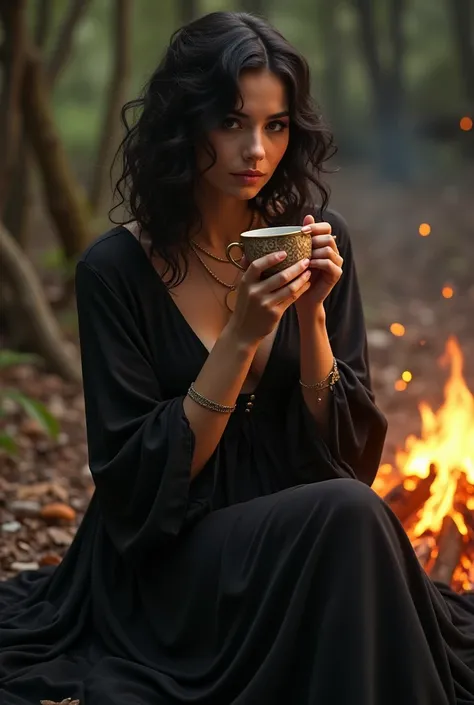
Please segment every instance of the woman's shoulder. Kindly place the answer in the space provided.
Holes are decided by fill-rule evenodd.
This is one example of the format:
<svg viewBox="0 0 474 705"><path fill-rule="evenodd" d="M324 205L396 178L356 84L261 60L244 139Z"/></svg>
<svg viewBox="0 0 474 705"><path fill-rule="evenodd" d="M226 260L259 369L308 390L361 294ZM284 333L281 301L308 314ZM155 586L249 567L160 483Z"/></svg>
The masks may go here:
<svg viewBox="0 0 474 705"><path fill-rule="evenodd" d="M90 268L104 273L108 267L116 266L128 261L135 248L138 243L132 242L135 238L125 226L121 225L117 225L96 237L93 241L89 243L79 258L78 263L86 264Z"/></svg>
<svg viewBox="0 0 474 705"><path fill-rule="evenodd" d="M147 276L150 265L143 247L129 229L122 225L118 225L103 233L88 245L78 260L76 270L86 269L92 272L95 277L117 292L124 289L133 289L137 287L142 287Z"/></svg>

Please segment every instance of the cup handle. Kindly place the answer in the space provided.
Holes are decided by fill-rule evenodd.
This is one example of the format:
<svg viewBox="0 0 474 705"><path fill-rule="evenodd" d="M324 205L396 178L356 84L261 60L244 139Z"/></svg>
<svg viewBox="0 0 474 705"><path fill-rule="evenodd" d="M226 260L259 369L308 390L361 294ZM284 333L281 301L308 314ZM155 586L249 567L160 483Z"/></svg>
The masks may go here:
<svg viewBox="0 0 474 705"><path fill-rule="evenodd" d="M240 260L237 260L234 259L231 253L232 248L236 247L241 250L242 254L240 259L244 256L244 247L242 243L238 242L231 242L226 248L226 255L228 259L233 265L237 267L243 271L246 269L240 264Z"/></svg>

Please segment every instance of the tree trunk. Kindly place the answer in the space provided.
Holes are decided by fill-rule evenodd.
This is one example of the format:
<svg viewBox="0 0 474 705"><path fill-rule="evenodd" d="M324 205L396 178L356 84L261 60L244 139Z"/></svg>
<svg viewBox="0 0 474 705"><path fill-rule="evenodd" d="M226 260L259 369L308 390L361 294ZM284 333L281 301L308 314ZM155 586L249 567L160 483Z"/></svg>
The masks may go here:
<svg viewBox="0 0 474 705"><path fill-rule="evenodd" d="M68 381L81 382L81 373L79 360L65 346L60 329L47 301L40 281L33 266L27 257L0 221L0 264L2 271L2 278L13 291L15 295L15 301L24 319L22 326L23 330L28 330L30 348L32 352L36 352L42 356L50 369Z"/></svg>
<svg viewBox="0 0 474 705"><path fill-rule="evenodd" d="M318 38L324 59L324 64L322 74L322 92L324 103L324 107L330 122L339 135L338 143L344 139L347 121L345 120L344 77L343 56L340 50L341 44L340 32L337 23L338 14L340 9L341 0L320 0L315 9L319 29ZM347 139L350 140L350 134Z"/></svg>
<svg viewBox="0 0 474 705"><path fill-rule="evenodd" d="M454 45L454 51L457 53L459 66L464 86L466 101L471 110L474 110L474 8L471 0L447 0L448 8L451 17L451 21L453 29Z"/></svg>
<svg viewBox="0 0 474 705"><path fill-rule="evenodd" d="M4 28L5 39L4 72L3 88L0 100L0 153L2 157L2 163L0 167L0 216L5 207L12 178L16 165L22 125L21 102L21 95L25 65L25 58L27 33L25 13L26 0L18 0L14 3L10 3L6 0L0 0L0 15Z"/></svg>
<svg viewBox="0 0 474 705"><path fill-rule="evenodd" d="M45 46L51 25L52 15L52 4L51 0L38 0L35 31L34 37L36 46L42 48Z"/></svg>
<svg viewBox="0 0 474 705"><path fill-rule="evenodd" d="M4 216L5 225L16 241L23 249L26 249L28 241L30 206L32 191L32 172L33 162L27 141L26 133L22 125L22 131L17 161L12 178L8 199L5 207Z"/></svg>
<svg viewBox="0 0 474 705"><path fill-rule="evenodd" d="M67 62L71 52L75 28L91 0L70 0L63 22L59 30L57 40L48 66L47 73L50 84L54 84L58 77L61 70Z"/></svg>
<svg viewBox="0 0 474 705"><path fill-rule="evenodd" d="M120 129L120 110L125 101L130 70L131 58L131 26L132 4L131 0L117 0L117 6L113 9L115 22L114 43L114 66L99 144L97 161L94 170L89 198L93 214L97 214L101 211L107 196L110 205L109 173L113 154L119 141Z"/></svg>
<svg viewBox="0 0 474 705"><path fill-rule="evenodd" d="M408 146L406 140L403 80L403 58L404 54L403 23L405 0L391 0L389 26L391 56L387 66L382 66L378 42L378 35L373 0L354 0L358 16L361 52L364 58L372 91L373 110L376 128L379 169L383 176L399 181L406 181L409 175L408 154Z"/></svg>
<svg viewBox="0 0 474 705"><path fill-rule="evenodd" d="M50 105L48 88L39 54L31 48L28 53L23 84L23 113L29 140L34 151L41 172L46 198L50 213L67 258L73 258L81 252L92 238L89 226L89 211L85 196L72 171L63 145L56 128Z"/></svg>

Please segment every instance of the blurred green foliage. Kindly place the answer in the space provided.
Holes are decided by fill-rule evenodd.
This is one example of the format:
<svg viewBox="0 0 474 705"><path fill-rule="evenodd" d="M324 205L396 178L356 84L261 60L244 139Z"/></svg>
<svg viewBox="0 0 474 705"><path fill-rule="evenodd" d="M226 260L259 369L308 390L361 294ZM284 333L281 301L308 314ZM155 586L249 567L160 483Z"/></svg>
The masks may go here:
<svg viewBox="0 0 474 705"><path fill-rule="evenodd" d="M38 426L49 436L56 439L59 433L59 424L57 420L48 410L44 404L24 394L17 389L11 388L0 388L0 420L7 416L7 405L9 401L14 403L17 407L22 409L26 414L30 418L37 422ZM0 372L10 367L23 364L33 364L37 363L39 359L36 355L17 352L3 348L0 352ZM17 446L13 434L8 431L0 429L0 448L9 454L14 455L17 451Z"/></svg>
<svg viewBox="0 0 474 705"><path fill-rule="evenodd" d="M109 0L92 0L77 30L71 59L63 71L54 92L54 108L60 130L79 170L88 171L88 163L93 157L98 138L111 68L112 54L111 50L114 3ZM404 15L404 28L406 47L404 67L407 108L412 119L459 110L461 115L463 99L446 1L412 0L407 6ZM371 138L371 88L361 51L355 3L351 0L329 0L333 5L330 10L334 19L331 34L337 37L335 60L340 62L341 86L343 105L329 119L339 137L361 149ZM330 92L334 87L327 74L328 24L326 18L328 0L273 0L268 2L268 17L307 57L312 70L315 97L327 113L333 102ZM172 33L180 24L179 3L174 0L134 0L132 28L132 76L129 89L129 97L136 96L157 64ZM383 62L388 57L389 2L377 2L375 6L379 45ZM222 9L240 10L238 0L200 0L201 13ZM55 12L46 53L51 47L51 41L65 8L65 0L55 0Z"/></svg>

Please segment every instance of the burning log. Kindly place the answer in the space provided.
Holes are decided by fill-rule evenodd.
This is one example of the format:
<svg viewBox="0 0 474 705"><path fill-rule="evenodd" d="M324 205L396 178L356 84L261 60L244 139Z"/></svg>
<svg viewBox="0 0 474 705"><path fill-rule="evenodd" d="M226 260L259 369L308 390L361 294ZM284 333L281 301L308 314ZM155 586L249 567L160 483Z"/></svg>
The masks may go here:
<svg viewBox="0 0 474 705"><path fill-rule="evenodd" d="M430 561L433 550L436 544L435 538L432 536L424 536L416 541L413 546L418 559L422 567L426 569Z"/></svg>
<svg viewBox="0 0 474 705"><path fill-rule="evenodd" d="M430 466L429 474L426 478L410 477L405 477L402 483L396 486L385 495L384 500L390 507L403 525L430 497L431 486L436 476L436 467L433 462ZM415 490L407 490L403 485L408 479L416 483Z"/></svg>
<svg viewBox="0 0 474 705"><path fill-rule="evenodd" d="M457 502L454 505L454 509L458 511L462 516L468 531L468 535L474 540L474 514L471 509L468 508L465 503Z"/></svg>
<svg viewBox="0 0 474 705"><path fill-rule="evenodd" d="M463 538L458 529L457 525L450 516L446 516L443 521L442 527L438 539L438 555L430 575L433 581L438 581L450 585L456 568L461 558L463 551Z"/></svg>

